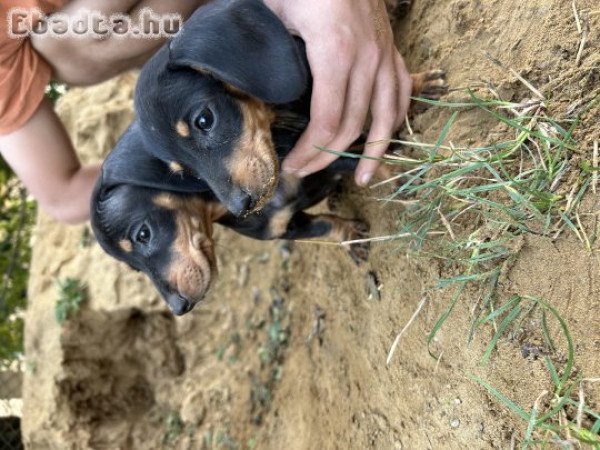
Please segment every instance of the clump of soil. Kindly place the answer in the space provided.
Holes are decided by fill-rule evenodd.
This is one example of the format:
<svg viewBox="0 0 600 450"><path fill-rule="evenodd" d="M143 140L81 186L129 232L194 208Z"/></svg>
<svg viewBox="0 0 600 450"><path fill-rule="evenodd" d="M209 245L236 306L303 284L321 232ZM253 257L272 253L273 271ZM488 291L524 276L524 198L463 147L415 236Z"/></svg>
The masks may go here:
<svg viewBox="0 0 600 450"><path fill-rule="evenodd" d="M358 268L340 247L317 244L252 241L221 229L217 233L220 276L206 303L181 319L172 317L147 279L104 255L85 227L65 227L40 214L36 229L26 325L27 369L23 423L24 440L29 448L252 448L295 449L318 448L510 448L512 437L522 438L526 424L465 375L475 373L529 411L542 391L553 389L543 360L537 321L524 321L517 333L502 339L489 364L481 368L478 363L492 335L478 334L468 346L471 309L480 294L476 289L468 290L430 347L439 357L430 357L425 338L448 304L452 292L431 290L442 273L452 270L440 263L407 255L400 244L374 243L368 264ZM493 63L486 52L526 78L546 95L550 112L554 117L574 116L598 94L600 14L589 14L590 32L578 66L575 61L580 41L569 2L517 1L415 0L406 17L398 23L398 44L412 72L444 67L453 88L490 84L506 99L519 101L532 95L511 73ZM577 371L591 377L600 375L600 337L598 309L600 267L597 251L589 253L575 237L566 233L556 241L541 237L523 237L516 260L500 276L498 296L507 299L513 294L540 296L554 306L568 323L575 345ZM87 161L102 158L132 119L131 95L136 76L127 75L94 88L71 90L58 107L76 147ZM401 205L374 200L386 191L358 190L349 181L340 197L340 213L369 222L374 236L395 233ZM54 279L77 278L87 284L88 298L77 315L60 328L53 316L57 293ZM490 131L489 118L474 110L461 115L447 138L455 142L482 142ZM411 125L425 142L435 142L451 112L434 108L414 118ZM582 155L591 155L593 139L600 139L597 104L585 117L576 134ZM385 362L392 342L426 295L428 300L401 341L388 367ZM586 403L600 409L600 388L588 387ZM589 194L586 204L587 211L598 212L598 199ZM592 10L596 2L578 0L578 8ZM563 348L551 357L564 358Z"/></svg>

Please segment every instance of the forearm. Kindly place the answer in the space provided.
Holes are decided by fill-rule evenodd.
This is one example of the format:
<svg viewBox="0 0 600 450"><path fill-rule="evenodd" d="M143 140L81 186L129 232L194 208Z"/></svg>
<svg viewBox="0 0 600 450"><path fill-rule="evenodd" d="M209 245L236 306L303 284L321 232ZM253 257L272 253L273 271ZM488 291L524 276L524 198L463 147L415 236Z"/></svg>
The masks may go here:
<svg viewBox="0 0 600 450"><path fill-rule="evenodd" d="M44 100L32 118L20 129L7 135L0 136L0 150L2 155L43 209L59 220L69 223L76 223L89 219L89 204L92 190L99 173L99 165L82 167L62 124L48 101Z"/></svg>
<svg viewBox="0 0 600 450"><path fill-rule="evenodd" d="M98 83L129 69L140 67L165 42L165 38L145 38L129 36L118 36L111 33L96 35L90 29L88 34L80 36L64 36L60 39L51 38L47 35L32 35L31 41L34 48L51 64L55 78L70 85L89 85ZM178 14L185 20L195 9L203 4L207 0L175 0L168 2L160 0L73 0L59 12L74 19L83 14L89 15L91 11L98 12L107 18L116 13L127 15L131 20L132 27L143 27L140 12L150 9L155 17Z"/></svg>

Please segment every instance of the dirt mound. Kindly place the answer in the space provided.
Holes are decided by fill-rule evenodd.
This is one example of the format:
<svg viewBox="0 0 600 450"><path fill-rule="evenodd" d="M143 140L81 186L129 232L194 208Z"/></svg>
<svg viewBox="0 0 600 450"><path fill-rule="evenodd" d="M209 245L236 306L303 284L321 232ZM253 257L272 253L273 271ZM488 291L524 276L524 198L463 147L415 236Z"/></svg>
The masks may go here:
<svg viewBox="0 0 600 450"><path fill-rule="evenodd" d="M543 359L534 357L542 323L525 319L510 337L502 339L489 365L480 368L479 361L492 336L478 335L467 346L472 308L481 292L469 288L430 347L439 358L429 356L426 336L447 307L452 293L431 289L442 274L452 270L443 264L409 256L400 244L374 244L368 265L358 269L340 247L319 244L252 241L218 229L217 242L220 276L206 304L180 319L170 315L147 279L104 255L85 227L63 227L41 213L36 229L26 325L27 373L25 379L23 431L28 448L50 449L119 448L321 448L510 448L512 435L521 439L527 424L467 376L475 373L529 411L542 392L553 388ZM456 0L419 0L398 27L398 43L412 72L443 67L453 88L490 84L506 100L520 101L533 95L507 68L514 70L545 94L553 115L573 117L600 92L599 14L590 14L590 32L578 66L575 62L580 41L569 2L543 0L491 2ZM539 296L553 305L569 325L577 356L577 370L592 376L600 374L600 336L598 309L600 266L597 252L587 252L574 236L566 233L557 241L535 236L521 238L518 257L502 270L497 296L509 299L513 294ZM84 160L97 160L108 151L131 120L131 95L136 76L128 75L93 88L71 90L62 100L58 109ZM340 197L340 213L368 221L375 236L396 233L400 204L375 201L386 191L359 190L348 183ZM78 315L60 326L54 318L57 290L54 279L77 278L87 285L87 299ZM474 110L461 115L446 138L450 141L476 143L504 129L491 127L489 118ZM426 142L435 142L451 113L435 107L413 119L412 128ZM591 154L593 139L600 139L597 104L577 132L581 153ZM426 297L424 307L402 339L388 367L385 361L394 338ZM600 409L600 389L586 391L587 405ZM589 195L586 211L598 211L597 199ZM592 0L579 1L578 9L597 7Z"/></svg>

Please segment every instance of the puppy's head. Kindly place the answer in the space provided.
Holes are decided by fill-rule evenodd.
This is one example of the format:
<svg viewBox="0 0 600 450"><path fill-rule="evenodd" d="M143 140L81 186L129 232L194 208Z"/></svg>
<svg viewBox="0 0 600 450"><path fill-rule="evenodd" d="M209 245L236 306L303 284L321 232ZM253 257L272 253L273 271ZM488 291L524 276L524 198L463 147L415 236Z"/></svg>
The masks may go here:
<svg viewBox="0 0 600 450"><path fill-rule="evenodd" d="M137 270L144 272L154 283L174 314L180 315L190 311L205 295L217 273L212 236L212 223L219 211L216 205L197 196L169 193L145 187L123 184L106 188L100 180L93 194L91 224L98 241L106 252Z"/></svg>
<svg viewBox="0 0 600 450"><path fill-rule="evenodd" d="M259 0L216 0L197 10L174 39L160 50L143 68L137 86L135 100L139 123L147 150L164 161L176 161L192 175L205 181L228 210L238 216L260 208L270 197L277 183L278 162L271 133L271 127L274 117L270 105L288 103L299 98L308 88L308 71L305 57L293 38L273 13Z"/></svg>

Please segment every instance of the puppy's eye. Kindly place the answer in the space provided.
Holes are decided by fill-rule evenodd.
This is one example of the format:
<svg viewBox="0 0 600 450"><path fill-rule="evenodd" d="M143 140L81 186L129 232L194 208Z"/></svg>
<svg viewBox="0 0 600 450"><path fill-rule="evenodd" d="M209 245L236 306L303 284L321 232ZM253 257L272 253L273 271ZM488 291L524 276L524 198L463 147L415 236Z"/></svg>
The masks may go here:
<svg viewBox="0 0 600 450"><path fill-rule="evenodd" d="M151 238L151 234L150 230L147 225L142 225L140 229L138 231L135 237L136 242L140 243L141 244L148 244Z"/></svg>
<svg viewBox="0 0 600 450"><path fill-rule="evenodd" d="M212 112L208 108L204 108L195 120L194 123L197 128L205 132L210 131L213 126L214 122L214 116Z"/></svg>

